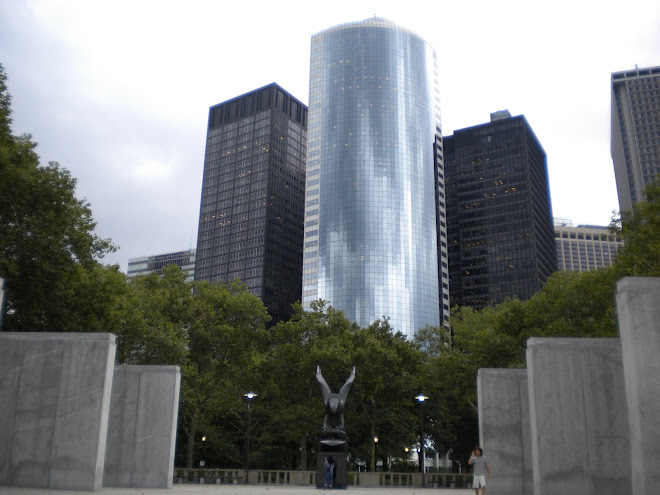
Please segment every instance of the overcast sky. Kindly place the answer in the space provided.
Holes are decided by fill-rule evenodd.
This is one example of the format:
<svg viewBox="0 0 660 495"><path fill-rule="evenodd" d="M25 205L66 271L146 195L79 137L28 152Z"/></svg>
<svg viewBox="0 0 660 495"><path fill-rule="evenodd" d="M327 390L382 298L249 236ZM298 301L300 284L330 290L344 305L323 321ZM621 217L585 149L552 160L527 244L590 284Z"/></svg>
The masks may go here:
<svg viewBox="0 0 660 495"><path fill-rule="evenodd" d="M660 65L660 4L659 0L537 1L484 0L440 1L245 1L37 0L0 0L0 63L4 64L12 97L14 134L31 133L43 163L56 160L78 179L78 196L90 200L99 235L112 238L121 249L104 260L120 264L125 272L128 258L186 249L196 244L208 107L275 81L307 104L310 41L312 34L334 25L379 15L422 35L438 52L443 133L487 122L492 111L507 109L514 115L524 114L547 153L554 216L571 219L574 224L606 225L618 207L610 149L610 72Z"/></svg>

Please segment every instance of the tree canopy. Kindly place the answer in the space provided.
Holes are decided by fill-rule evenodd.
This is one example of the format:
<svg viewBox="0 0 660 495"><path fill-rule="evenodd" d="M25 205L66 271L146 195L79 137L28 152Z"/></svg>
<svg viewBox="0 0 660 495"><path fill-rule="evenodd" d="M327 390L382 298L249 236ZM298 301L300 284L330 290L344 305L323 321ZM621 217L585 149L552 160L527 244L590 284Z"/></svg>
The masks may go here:
<svg viewBox="0 0 660 495"><path fill-rule="evenodd" d="M616 265L621 275L636 276L660 276L660 176L654 181L649 183L644 190L644 200L635 204L631 210L622 212L612 220L610 227L612 231L624 239L624 247L618 252Z"/></svg>
<svg viewBox="0 0 660 495"><path fill-rule="evenodd" d="M35 144L29 135L13 136L11 132L11 98L7 91L5 69L0 64L0 277L5 278L7 294L3 324L6 331L79 331L84 329L75 325L76 316L70 317L71 311L80 306L74 296L82 292L73 286L90 282L85 270L97 270L97 260L115 249L110 240L98 237L94 232L96 224L92 216L90 204L84 199L78 199L75 194L76 181L67 170L52 162L45 166L40 164Z"/></svg>
<svg viewBox="0 0 660 495"><path fill-rule="evenodd" d="M182 371L181 400L179 412L179 458L192 468L194 449L199 440L197 433L201 426L207 429L220 419L234 421L238 398L242 397L241 390L252 386L250 369L257 365L259 355L266 351L267 335L264 324L270 319L263 304L259 298L250 294L246 287L238 282L227 284L213 284L205 281L185 282L186 274L175 264L162 269L162 276L152 274L130 279L121 301L114 330L117 335L117 360L121 364L179 365ZM240 460L240 455L234 453L235 460Z"/></svg>

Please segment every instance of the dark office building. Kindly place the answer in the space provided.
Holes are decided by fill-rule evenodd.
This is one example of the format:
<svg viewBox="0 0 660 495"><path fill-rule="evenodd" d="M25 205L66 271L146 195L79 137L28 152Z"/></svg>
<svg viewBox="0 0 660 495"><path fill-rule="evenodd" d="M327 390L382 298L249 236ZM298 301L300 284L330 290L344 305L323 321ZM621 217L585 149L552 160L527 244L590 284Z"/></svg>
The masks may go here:
<svg viewBox="0 0 660 495"><path fill-rule="evenodd" d="M307 134L307 107L276 84L271 84L210 108L202 191L195 272L195 279L222 282L239 279L246 283L251 293L260 297L268 309L273 324L290 316L292 303L300 300L302 280L304 199Z"/></svg>
<svg viewBox="0 0 660 495"><path fill-rule="evenodd" d="M491 114L491 123L454 131L454 136L444 137L444 146L449 254L450 300L452 306L468 306L478 309L503 302L507 298L527 299L539 290L550 275L558 269L546 159L546 154L524 116L511 117L507 110Z"/></svg>

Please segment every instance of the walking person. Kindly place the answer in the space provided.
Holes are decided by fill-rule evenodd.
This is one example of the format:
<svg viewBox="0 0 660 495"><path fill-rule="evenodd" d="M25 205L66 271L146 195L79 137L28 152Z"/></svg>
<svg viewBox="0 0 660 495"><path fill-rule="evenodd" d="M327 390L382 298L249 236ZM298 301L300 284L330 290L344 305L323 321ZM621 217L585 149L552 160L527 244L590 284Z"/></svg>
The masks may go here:
<svg viewBox="0 0 660 495"><path fill-rule="evenodd" d="M485 495L486 489L486 478L490 478L490 473L486 458L483 454L483 451L481 447L477 446L473 451L468 461L468 464L473 466L473 486L476 495L479 495L479 488L481 488L481 495Z"/></svg>
<svg viewBox="0 0 660 495"><path fill-rule="evenodd" d="M324 465L326 470L325 477L324 487L332 488L333 484L335 465L334 457L330 456L325 459Z"/></svg>

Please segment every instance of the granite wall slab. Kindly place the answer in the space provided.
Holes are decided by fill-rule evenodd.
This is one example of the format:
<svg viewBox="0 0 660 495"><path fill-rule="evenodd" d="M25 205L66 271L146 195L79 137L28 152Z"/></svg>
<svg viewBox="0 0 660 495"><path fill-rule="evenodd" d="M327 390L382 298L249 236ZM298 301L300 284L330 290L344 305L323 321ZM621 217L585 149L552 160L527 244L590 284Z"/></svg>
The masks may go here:
<svg viewBox="0 0 660 495"><path fill-rule="evenodd" d="M99 490L102 484L106 437L115 354L115 336L110 334L13 333L1 332L0 337L0 445L0 485L56 489Z"/></svg>
<svg viewBox="0 0 660 495"><path fill-rule="evenodd" d="M527 344L527 360L534 487L534 495L619 495L631 492L630 449L630 438L624 384L620 339L530 338Z"/></svg>
<svg viewBox="0 0 660 495"><path fill-rule="evenodd" d="M626 277L619 282L617 288L617 304L625 383L631 439L632 494L637 495L648 495L660 493L660 278L634 277Z"/></svg>
<svg viewBox="0 0 660 495"><path fill-rule="evenodd" d="M111 401L103 486L110 487L154 488L171 488L173 476L175 445L179 400L180 380L180 369L176 366L115 366Z"/></svg>
<svg viewBox="0 0 660 495"><path fill-rule="evenodd" d="M493 476L488 482L488 492L500 495L531 495L533 491L532 459L527 375L527 369L479 369L477 380L480 444L483 449Z"/></svg>

